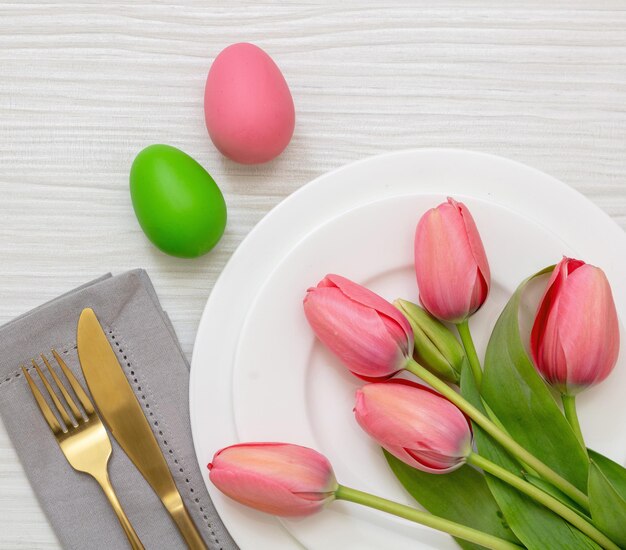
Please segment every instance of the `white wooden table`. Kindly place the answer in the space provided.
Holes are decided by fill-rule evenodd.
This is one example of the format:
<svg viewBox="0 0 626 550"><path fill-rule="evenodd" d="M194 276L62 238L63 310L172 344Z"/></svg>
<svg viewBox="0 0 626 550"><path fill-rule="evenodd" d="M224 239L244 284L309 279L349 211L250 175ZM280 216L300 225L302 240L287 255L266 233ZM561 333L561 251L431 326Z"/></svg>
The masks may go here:
<svg viewBox="0 0 626 550"><path fill-rule="evenodd" d="M626 229L626 5L620 1L552 2L528 0L504 9L499 2L330 2L326 3L270 1L241 4L230 1L165 2L152 0L126 2L22 3L0 2L0 323L105 272L117 272L140 266L148 270L189 357L199 317L214 281L238 243L275 204L314 177L356 159L396 149L431 146L459 147L501 154L544 170L580 190ZM240 166L222 158L213 147L204 128L202 99L206 73L214 56L226 45L240 41L253 41L269 52L284 72L296 103L297 125L292 144L279 159L261 167ZM173 144L188 152L206 167L224 191L229 209L228 230L216 250L199 260L185 261L164 256L150 245L138 227L129 199L128 171L135 154L146 145L158 142ZM59 546L31 491L4 429L0 427L0 548L9 549L55 548Z"/></svg>

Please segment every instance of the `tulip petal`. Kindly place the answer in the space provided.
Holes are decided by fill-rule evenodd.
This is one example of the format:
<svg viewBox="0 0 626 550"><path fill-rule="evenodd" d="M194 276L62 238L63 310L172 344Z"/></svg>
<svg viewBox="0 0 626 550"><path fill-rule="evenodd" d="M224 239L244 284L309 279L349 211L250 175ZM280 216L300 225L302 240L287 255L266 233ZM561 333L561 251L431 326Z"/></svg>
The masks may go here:
<svg viewBox="0 0 626 550"><path fill-rule="evenodd" d="M561 288L565 282L568 275L584 264L584 262L564 257L555 267L551 275L539 304L531 336L531 346L534 350L539 346L539 342L543 335L548 316L554 308L554 303L557 299Z"/></svg>
<svg viewBox="0 0 626 550"><path fill-rule="evenodd" d="M285 517L305 516L316 512L324 505L325 500L315 501L301 498L295 495L282 485L266 477L253 473L242 471L214 470L209 473L210 480L218 489L231 498L243 504L264 512Z"/></svg>
<svg viewBox="0 0 626 550"><path fill-rule="evenodd" d="M403 326L402 326L394 320L385 315L378 312L380 318L388 333L402 351L403 355L408 357L412 355L414 345L414 341L412 329L410 334L407 333Z"/></svg>
<svg viewBox="0 0 626 550"><path fill-rule="evenodd" d="M471 449L471 433L468 421L460 410L442 396L433 391L415 384L390 382L366 385L357 392L355 410L356 419L360 426L384 448L398 458L411 465L422 470L437 473L447 472L460 466Z"/></svg>
<svg viewBox="0 0 626 550"><path fill-rule="evenodd" d="M485 297L489 290L490 284L490 270L488 261L482 240L481 240L479 232L474 220L470 212L464 204L460 203L449 197L448 202L457 208L464 222L468 242L477 266L477 271L478 283L481 288L475 287L476 296L474 296L473 303L479 308L482 302L478 303L483 295Z"/></svg>
<svg viewBox="0 0 626 550"><path fill-rule="evenodd" d="M228 447L217 452L209 466L211 481L225 494L239 502L265 512L283 516L303 516L316 512L327 502L334 498L334 493L338 486L330 464L324 456L310 448L280 443L246 443Z"/></svg>
<svg viewBox="0 0 626 550"><path fill-rule="evenodd" d="M378 378L391 376L405 367L408 354L406 345L401 348L395 338L391 337L388 327L375 310L346 296L342 290L336 287L328 287L322 286L309 291L304 302L305 315L318 338L350 368L354 373L362 376Z"/></svg>
<svg viewBox="0 0 626 550"><path fill-rule="evenodd" d="M606 378L614 368L619 352L619 325L610 286L602 269L565 257L554 269L538 308L531 334L531 354L538 370L549 383L563 393L573 394Z"/></svg>
<svg viewBox="0 0 626 550"><path fill-rule="evenodd" d="M279 443L245 443L230 446L217 452L213 461L213 466L219 466L225 463L231 468L247 469L279 481L294 492L314 492L334 490L334 479L331 465L323 455L312 449L296 445Z"/></svg>
<svg viewBox="0 0 626 550"><path fill-rule="evenodd" d="M605 379L616 364L619 352L619 327L617 315L609 283L602 271L592 266L584 265L569 276L561 294L558 306L559 323L558 338L562 346L567 367L567 385L570 392L580 388L588 387Z"/></svg>
<svg viewBox="0 0 626 550"><path fill-rule="evenodd" d="M465 207L449 198L449 202L440 205L424 214L418 224L415 237L415 266L421 302L428 311L439 319L451 322L460 322L476 311L484 301L488 292L490 275L485 253L475 223Z"/></svg>
<svg viewBox="0 0 626 550"><path fill-rule="evenodd" d="M466 460L465 457L460 457L456 460L450 462L450 457L443 456L439 453L433 451L423 450L418 451L410 449L405 449L405 452L412 457L417 463L421 464L421 469L426 470L427 469L433 473L443 474L453 471L463 464L464 464ZM442 464L446 464L444 463L451 464L446 468L442 468Z"/></svg>
<svg viewBox="0 0 626 550"><path fill-rule="evenodd" d="M379 313L387 317L385 324L389 327L391 333L401 345L405 342L413 343L413 336L411 326L402 313L390 303L372 291L339 275L329 274L324 278L333 284L343 292L347 296L356 302L374 309ZM399 325L403 335L397 329L396 324ZM411 348L409 355L413 352Z"/></svg>

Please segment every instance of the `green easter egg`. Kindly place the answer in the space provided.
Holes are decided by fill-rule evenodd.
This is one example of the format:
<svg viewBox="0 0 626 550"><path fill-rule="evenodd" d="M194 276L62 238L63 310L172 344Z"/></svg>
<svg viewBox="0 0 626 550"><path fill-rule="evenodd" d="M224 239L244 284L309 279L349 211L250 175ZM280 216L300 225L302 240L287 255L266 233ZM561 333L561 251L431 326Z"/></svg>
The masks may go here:
<svg viewBox="0 0 626 550"><path fill-rule="evenodd" d="M177 257L190 258L201 256L211 250L221 238L225 228L227 215L225 201L219 188L211 176L200 164L187 154L172 146L156 144L143 149L134 160L130 173L130 189L133 206L140 225L146 235L155 246L166 253Z"/></svg>

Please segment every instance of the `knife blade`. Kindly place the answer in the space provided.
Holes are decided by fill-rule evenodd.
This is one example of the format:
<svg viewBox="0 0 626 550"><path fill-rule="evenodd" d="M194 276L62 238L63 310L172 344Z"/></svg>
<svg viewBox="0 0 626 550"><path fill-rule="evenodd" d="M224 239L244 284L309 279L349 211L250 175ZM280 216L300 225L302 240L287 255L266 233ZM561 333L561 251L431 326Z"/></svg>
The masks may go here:
<svg viewBox="0 0 626 550"><path fill-rule="evenodd" d="M172 517L190 549L207 549L183 502L158 443L117 357L93 310L87 307L81 313L78 324L77 337L78 356L87 385L103 420L118 443L155 492Z"/></svg>

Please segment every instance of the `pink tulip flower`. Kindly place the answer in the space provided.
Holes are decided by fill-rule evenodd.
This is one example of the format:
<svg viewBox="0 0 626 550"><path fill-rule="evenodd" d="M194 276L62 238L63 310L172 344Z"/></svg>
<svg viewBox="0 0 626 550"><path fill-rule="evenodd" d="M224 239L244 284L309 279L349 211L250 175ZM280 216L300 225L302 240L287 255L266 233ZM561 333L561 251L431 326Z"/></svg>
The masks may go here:
<svg viewBox="0 0 626 550"><path fill-rule="evenodd" d="M368 384L357 391L354 411L357 422L363 429L386 450L410 466L426 472L439 474L453 471L464 464L472 449L472 434L470 424L464 415L455 405L439 394L423 386L406 380L395 379L388 382Z"/></svg>
<svg viewBox="0 0 626 550"><path fill-rule="evenodd" d="M208 466L212 483L227 496L243 504L267 513L285 517L305 516L317 512L327 503L334 499L334 493L338 486L330 463L324 456L312 449L292 444L278 443L245 443L227 447L217 452Z"/></svg>
<svg viewBox="0 0 626 550"><path fill-rule="evenodd" d="M609 282L601 269L576 259L564 258L555 268L538 308L531 334L531 352L535 365L546 381L565 395L574 395L585 388L601 382L610 374L618 358L620 341L618 318Z"/></svg>
<svg viewBox="0 0 626 550"><path fill-rule="evenodd" d="M404 368L412 355L414 342L411 326L403 314L390 303L371 291L343 277L336 275L327 275L317 286L308 290L304 300L304 310L308 321L319 339L356 375L367 380L382 379L390 377Z"/></svg>
<svg viewBox="0 0 626 550"><path fill-rule="evenodd" d="M458 324L465 320L480 308L488 295L490 284L490 271L485 251L478 230L472 217L466 206L448 197L447 202L426 212L419 221L416 231L414 247L415 255L415 266L421 302L431 314L441 320Z"/></svg>

